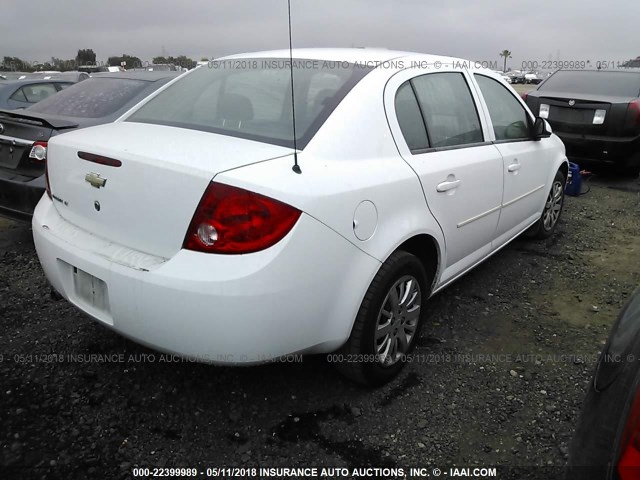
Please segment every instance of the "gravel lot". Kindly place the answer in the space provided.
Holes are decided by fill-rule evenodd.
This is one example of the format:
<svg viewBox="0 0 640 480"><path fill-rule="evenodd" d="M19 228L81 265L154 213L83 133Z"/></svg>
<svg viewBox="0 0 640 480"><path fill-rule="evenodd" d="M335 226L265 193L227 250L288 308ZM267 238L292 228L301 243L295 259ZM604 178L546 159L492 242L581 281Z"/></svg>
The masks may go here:
<svg viewBox="0 0 640 480"><path fill-rule="evenodd" d="M130 478L133 466L238 466L449 467L453 465L556 467L564 465L584 390L609 329L625 299L640 282L640 221L640 181L615 177L593 177L588 195L568 198L557 234L547 241L518 240L430 301L428 318L414 360L395 382L377 390L365 390L342 379L324 358L312 357L297 362L233 369L182 362L161 362L161 355L107 331L62 301L52 300L34 250L29 226L0 220L0 468L0 478ZM87 361L90 354L121 355L123 362ZM533 478L540 477L540 470L530 469Z"/></svg>

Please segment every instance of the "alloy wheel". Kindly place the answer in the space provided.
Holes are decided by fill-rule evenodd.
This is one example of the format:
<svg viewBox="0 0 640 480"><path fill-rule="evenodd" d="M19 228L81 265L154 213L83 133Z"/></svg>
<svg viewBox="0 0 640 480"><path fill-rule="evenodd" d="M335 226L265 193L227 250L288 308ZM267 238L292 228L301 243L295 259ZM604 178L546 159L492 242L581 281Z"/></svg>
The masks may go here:
<svg viewBox="0 0 640 480"><path fill-rule="evenodd" d="M559 218L562 210L563 198L563 184L559 181L555 181L547 199L543 215L543 228L548 231L553 229Z"/></svg>
<svg viewBox="0 0 640 480"><path fill-rule="evenodd" d="M377 361L386 366L394 365L408 352L417 330L420 316L421 302L422 297L419 283L417 279L411 275L405 275L395 282L386 295L378 316L374 338Z"/></svg>

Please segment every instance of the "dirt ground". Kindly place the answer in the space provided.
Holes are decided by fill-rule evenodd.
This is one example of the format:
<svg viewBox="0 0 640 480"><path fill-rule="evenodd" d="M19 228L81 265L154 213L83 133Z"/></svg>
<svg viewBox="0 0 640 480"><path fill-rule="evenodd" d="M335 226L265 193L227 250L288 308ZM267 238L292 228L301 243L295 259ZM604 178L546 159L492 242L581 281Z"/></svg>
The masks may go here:
<svg viewBox="0 0 640 480"><path fill-rule="evenodd" d="M522 467L533 478L539 478L543 466L559 475L567 460L568 445L578 417L585 388L609 330L624 301L640 283L640 181L597 176L587 183L588 194L568 198L557 234L545 241L517 240L430 301L428 318L414 360L395 381L379 390L365 390L341 378L323 357L307 357L304 361L247 368L223 368L185 362L160 362L161 355L127 340L93 322L63 301L53 300L35 254L29 226L0 220L0 458L1 478L131 478L133 466L236 467L282 466L403 467L407 473L409 467L494 466ZM89 355L122 355L123 361L88 360Z"/></svg>

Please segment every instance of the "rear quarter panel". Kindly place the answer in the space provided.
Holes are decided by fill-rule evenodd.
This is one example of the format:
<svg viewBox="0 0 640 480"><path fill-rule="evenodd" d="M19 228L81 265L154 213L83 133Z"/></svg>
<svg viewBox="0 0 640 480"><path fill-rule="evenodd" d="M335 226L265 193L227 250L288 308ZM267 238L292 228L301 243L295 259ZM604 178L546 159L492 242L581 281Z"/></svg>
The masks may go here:
<svg viewBox="0 0 640 480"><path fill-rule="evenodd" d="M439 226L428 211L418 177L400 156L390 132L383 101L384 86L390 74L381 68L370 73L345 97L298 158L302 171L300 176L292 171L294 159L290 156L220 173L216 177L216 181L228 183L279 199L311 215L382 263L403 242L417 234L427 234L435 238L441 250L444 246L444 239ZM354 234L354 212L363 201L370 201L375 205L377 220L373 234L368 240L361 240Z"/></svg>

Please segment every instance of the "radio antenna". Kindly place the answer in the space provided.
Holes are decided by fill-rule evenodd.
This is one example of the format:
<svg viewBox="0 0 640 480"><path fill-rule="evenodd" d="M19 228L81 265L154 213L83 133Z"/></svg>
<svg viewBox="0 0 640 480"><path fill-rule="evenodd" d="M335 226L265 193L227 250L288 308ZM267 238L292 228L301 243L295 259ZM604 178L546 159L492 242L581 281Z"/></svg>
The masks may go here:
<svg viewBox="0 0 640 480"><path fill-rule="evenodd" d="M292 33L291 10L291 0L287 0L288 6L289 51L290 57L290 66L291 88L292 121L293 125L293 135L294 157L294 165L291 170L300 175L302 172L298 164L297 151L297 138L296 129L295 106L294 83L293 57L292 50Z"/></svg>

